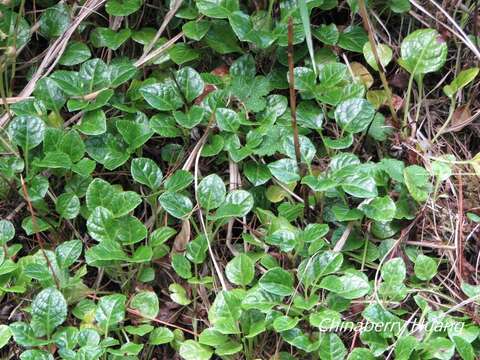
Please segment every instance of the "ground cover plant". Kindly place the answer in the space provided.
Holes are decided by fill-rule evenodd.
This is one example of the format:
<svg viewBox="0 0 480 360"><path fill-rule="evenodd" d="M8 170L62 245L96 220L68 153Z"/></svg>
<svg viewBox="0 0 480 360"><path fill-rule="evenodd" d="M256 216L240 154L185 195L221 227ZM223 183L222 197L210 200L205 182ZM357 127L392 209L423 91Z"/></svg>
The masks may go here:
<svg viewBox="0 0 480 360"><path fill-rule="evenodd" d="M480 352L480 285L478 281L480 209L478 205L480 165L478 130L478 3L470 1L358 0L280 0L258 1L218 0L172 1L144 0L1 0L0 5L0 149L0 355L6 359L176 359L197 360L220 359L404 359L478 359Z"/></svg>

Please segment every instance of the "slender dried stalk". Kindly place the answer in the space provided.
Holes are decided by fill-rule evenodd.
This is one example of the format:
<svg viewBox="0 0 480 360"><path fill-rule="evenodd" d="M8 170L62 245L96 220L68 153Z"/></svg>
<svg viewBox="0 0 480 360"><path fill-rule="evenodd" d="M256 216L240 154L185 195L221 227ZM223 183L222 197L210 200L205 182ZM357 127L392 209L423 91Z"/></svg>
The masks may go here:
<svg viewBox="0 0 480 360"><path fill-rule="evenodd" d="M387 81L384 69L378 54L376 42L374 38L373 31L369 18L365 3L365 0L359 0L358 2L360 15L361 15L364 27L368 34L369 42L371 46L377 66L382 84L387 94L389 111L390 111L392 118L393 124L397 129L400 125L396 112L393 105L392 93Z"/></svg>

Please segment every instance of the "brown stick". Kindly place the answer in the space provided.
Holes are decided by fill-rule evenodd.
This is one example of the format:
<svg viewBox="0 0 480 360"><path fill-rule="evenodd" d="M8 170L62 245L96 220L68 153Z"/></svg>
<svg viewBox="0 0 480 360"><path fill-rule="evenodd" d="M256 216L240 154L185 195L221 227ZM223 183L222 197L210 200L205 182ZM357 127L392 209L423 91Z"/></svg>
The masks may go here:
<svg viewBox="0 0 480 360"><path fill-rule="evenodd" d="M458 268L457 275L459 283L463 282L464 272L464 252L463 229L463 184L461 174L458 178L458 221L457 246L457 251L456 249L457 255L458 263Z"/></svg>
<svg viewBox="0 0 480 360"><path fill-rule="evenodd" d="M38 232L38 226L36 220L35 214L29 197L25 182L22 175L20 175L22 189L29 211L31 215L32 223L32 227L35 234L35 237L37 241L43 255L46 261L47 265L51 272L54 280L58 289L60 289L60 284L52 265L45 251L45 248L43 240L40 236Z"/></svg>
<svg viewBox="0 0 480 360"><path fill-rule="evenodd" d="M388 84L383 66L378 55L376 43L373 34L373 30L370 22L365 3L365 0L359 0L358 2L360 15L361 15L364 27L368 34L369 42L372 48L372 52L373 52L378 69L381 81L384 88L387 93L388 102L388 106L392 117L392 122L395 127L399 128L400 124L395 110L393 105L392 94L391 90Z"/></svg>

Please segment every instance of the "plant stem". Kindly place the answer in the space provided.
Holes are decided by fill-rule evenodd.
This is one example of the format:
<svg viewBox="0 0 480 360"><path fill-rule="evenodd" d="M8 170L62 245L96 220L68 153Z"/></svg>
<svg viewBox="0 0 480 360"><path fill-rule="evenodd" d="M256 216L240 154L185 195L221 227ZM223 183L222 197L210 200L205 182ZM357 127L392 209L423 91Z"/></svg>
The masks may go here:
<svg viewBox="0 0 480 360"><path fill-rule="evenodd" d="M392 118L393 125L397 128L399 127L399 121L395 110L393 104L392 93L387 81L384 69L377 51L377 46L374 38L373 31L369 18L365 3L365 0L359 0L358 2L359 10L363 23L368 35L369 40L372 50L377 66L381 81L384 88L387 93L388 105Z"/></svg>
<svg viewBox="0 0 480 360"><path fill-rule="evenodd" d="M452 97L450 106L449 113L447 119L438 131L432 140L432 146L438 138L448 126L453 117L455 110L456 102L455 97Z"/></svg>

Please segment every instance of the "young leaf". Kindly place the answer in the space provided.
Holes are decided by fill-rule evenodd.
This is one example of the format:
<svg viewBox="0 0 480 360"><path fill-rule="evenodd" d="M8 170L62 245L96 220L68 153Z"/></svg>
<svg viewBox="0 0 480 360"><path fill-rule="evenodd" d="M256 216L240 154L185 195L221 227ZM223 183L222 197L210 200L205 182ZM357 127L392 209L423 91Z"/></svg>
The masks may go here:
<svg viewBox="0 0 480 360"><path fill-rule="evenodd" d="M219 176L215 174L211 174L202 179L198 185L197 194L198 192L198 200L201 206L207 210L211 210L219 207L225 199L226 191L225 185L223 181Z"/></svg>
<svg viewBox="0 0 480 360"><path fill-rule="evenodd" d="M99 326L105 334L108 334L108 331L113 328L119 323L124 320L125 316L125 305L126 299L125 295L119 294L114 294L101 297L98 303L97 308L95 312L95 319Z"/></svg>
<svg viewBox="0 0 480 360"><path fill-rule="evenodd" d="M163 176L162 172L158 166L153 160L146 158L137 158L132 160L131 165L131 171L133 179L138 182L149 187L150 189L155 190L159 188L161 184Z"/></svg>
<svg viewBox="0 0 480 360"><path fill-rule="evenodd" d="M57 327L65 321L67 316L67 303L61 292L54 288L50 287L41 291L34 299L31 306L32 310L32 325L35 329L38 337L45 335L50 336Z"/></svg>
<svg viewBox="0 0 480 360"><path fill-rule="evenodd" d="M437 31L433 29L420 29L411 33L402 41L401 48L401 57L399 60L399 64L409 72L413 76L437 71L443 66L446 60L447 52L447 46L445 42Z"/></svg>
<svg viewBox="0 0 480 360"><path fill-rule="evenodd" d="M225 271L227 277L229 281L237 285L241 286L245 286L249 284L253 280L255 272L254 267L254 263L248 255L244 254L241 254L234 257L226 266Z"/></svg>
<svg viewBox="0 0 480 360"><path fill-rule="evenodd" d="M415 260L414 270L417 277L421 280L427 281L432 279L436 275L438 266L437 262L433 259L420 253Z"/></svg>

